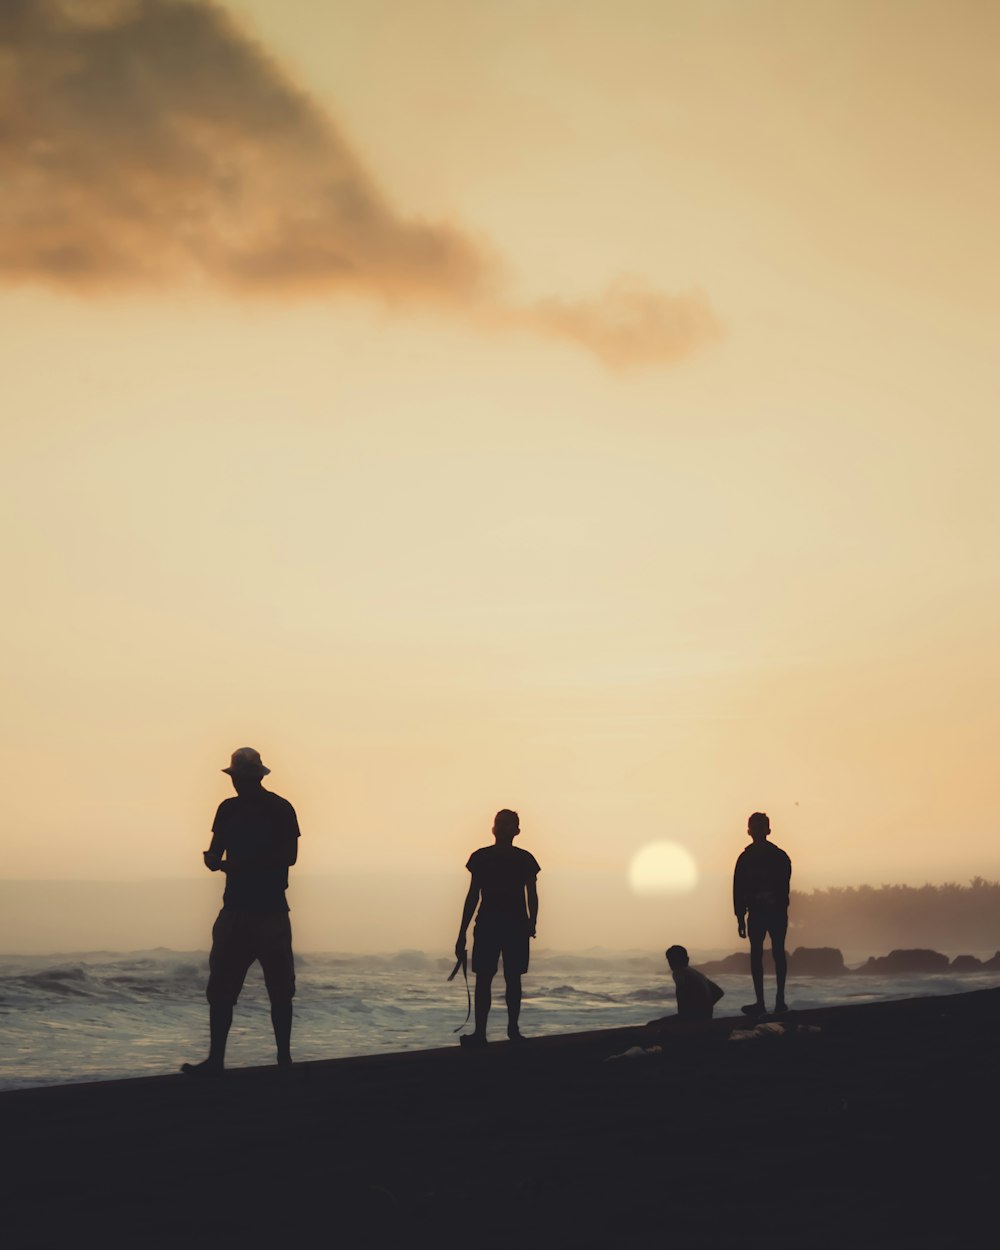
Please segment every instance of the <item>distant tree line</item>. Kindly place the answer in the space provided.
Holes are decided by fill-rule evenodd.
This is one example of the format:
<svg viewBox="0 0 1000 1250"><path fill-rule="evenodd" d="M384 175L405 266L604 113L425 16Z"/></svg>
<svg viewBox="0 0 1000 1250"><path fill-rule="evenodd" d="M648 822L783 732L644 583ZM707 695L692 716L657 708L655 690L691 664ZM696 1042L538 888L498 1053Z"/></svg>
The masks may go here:
<svg viewBox="0 0 1000 1250"><path fill-rule="evenodd" d="M792 893L788 946L835 946L847 951L875 954L900 947L927 947L953 954L1000 950L1000 883L976 877L966 885L951 883L917 887L898 885L843 887Z"/></svg>

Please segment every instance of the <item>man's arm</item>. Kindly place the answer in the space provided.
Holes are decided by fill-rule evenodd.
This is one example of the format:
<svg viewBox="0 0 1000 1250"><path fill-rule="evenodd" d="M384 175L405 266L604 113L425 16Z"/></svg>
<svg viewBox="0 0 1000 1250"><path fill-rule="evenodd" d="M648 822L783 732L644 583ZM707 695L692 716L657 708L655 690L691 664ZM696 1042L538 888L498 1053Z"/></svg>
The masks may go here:
<svg viewBox="0 0 1000 1250"><path fill-rule="evenodd" d="M482 888L474 875L464 903L459 935L455 947L456 958L461 958L466 950L466 933L470 922L478 904Z"/></svg>
<svg viewBox="0 0 1000 1250"><path fill-rule="evenodd" d="M297 861L299 838L299 828L295 811L289 804L282 822L277 843L274 849L274 855L281 863L275 866L292 867Z"/></svg>
<svg viewBox="0 0 1000 1250"><path fill-rule="evenodd" d="M223 862L223 855L225 851L225 841L223 835L214 828L210 846L203 854L203 859L206 866L212 872L221 870L226 871Z"/></svg>
<svg viewBox="0 0 1000 1250"><path fill-rule="evenodd" d="M287 818L282 830L282 840L285 856L284 863L286 867L291 867L297 862L300 832L296 813L293 807L289 804L287 808Z"/></svg>
<svg viewBox="0 0 1000 1250"><path fill-rule="evenodd" d="M733 893L734 911L738 921L738 933L740 938L746 938L746 927L745 918L747 909L746 904L745 892L742 880L741 865L742 856L737 861L734 871L733 886Z"/></svg>
<svg viewBox="0 0 1000 1250"><path fill-rule="evenodd" d="M532 876L526 884L526 889L528 906L529 928L529 937L536 937L536 931L538 910L539 906L537 888L537 878Z"/></svg>

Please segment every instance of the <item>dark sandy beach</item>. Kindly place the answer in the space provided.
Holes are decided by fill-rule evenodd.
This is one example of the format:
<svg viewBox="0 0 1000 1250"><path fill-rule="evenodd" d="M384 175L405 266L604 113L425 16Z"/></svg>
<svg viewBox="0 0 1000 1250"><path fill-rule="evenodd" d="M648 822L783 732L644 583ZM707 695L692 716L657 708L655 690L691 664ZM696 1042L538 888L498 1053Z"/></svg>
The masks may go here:
<svg viewBox="0 0 1000 1250"><path fill-rule="evenodd" d="M10 1247L81 1245L154 1247L263 1245L564 1247L645 1246L977 1246L991 1244L995 1233L1000 989L953 996L824 1009L790 1016L791 1022L821 1029L750 1041L727 1040L740 1019L672 1027L658 1040L631 1029L540 1039L517 1049L502 1041L479 1053L453 1049L311 1063L285 1072L270 1068L234 1070L215 1083L175 1076L8 1092L0 1095L5 1153L5 1241ZM662 1056L604 1062L633 1044L659 1041Z"/></svg>

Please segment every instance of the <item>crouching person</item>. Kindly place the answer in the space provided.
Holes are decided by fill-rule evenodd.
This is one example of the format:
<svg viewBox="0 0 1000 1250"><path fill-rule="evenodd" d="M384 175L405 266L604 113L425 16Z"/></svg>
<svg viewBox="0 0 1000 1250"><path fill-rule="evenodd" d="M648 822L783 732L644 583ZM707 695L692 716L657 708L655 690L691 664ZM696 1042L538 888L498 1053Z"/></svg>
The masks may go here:
<svg viewBox="0 0 1000 1250"><path fill-rule="evenodd" d="M654 1028L673 1025L678 1022L712 1019L714 1006L724 995L724 990L690 965L687 949L679 945L672 945L665 953L675 985L677 1015L650 1021L647 1027Z"/></svg>
<svg viewBox="0 0 1000 1250"><path fill-rule="evenodd" d="M713 1015L714 1006L724 995L724 991L703 974L690 966L688 952L682 945L672 945L665 953L675 985L677 1009L677 1018L681 1020L710 1020Z"/></svg>

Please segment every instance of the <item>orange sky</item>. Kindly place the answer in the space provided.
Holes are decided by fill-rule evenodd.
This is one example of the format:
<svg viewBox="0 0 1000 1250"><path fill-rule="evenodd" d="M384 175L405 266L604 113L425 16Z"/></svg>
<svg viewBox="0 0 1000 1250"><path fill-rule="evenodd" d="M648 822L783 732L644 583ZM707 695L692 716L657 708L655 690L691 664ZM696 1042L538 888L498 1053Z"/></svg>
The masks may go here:
<svg viewBox="0 0 1000 1250"><path fill-rule="evenodd" d="M514 3L258 0L207 6L93 4L14 6L0 35L18 55L0 59L7 178L0 199L3 414L5 879L165 880L196 875L231 750L256 745L302 820L301 875L354 883L352 909L297 920L327 948L451 947L465 862L499 806L515 806L543 870L541 936L547 945L657 946L681 916L691 944L729 940L728 877L750 810L767 809L801 886L1000 877L991 758L1000 723L996 371L1000 174L995 157L997 10L979 3ZM626 887L631 857L654 839L685 846L699 867L694 895L635 898ZM121 945L180 944L185 936L128 918Z"/></svg>

